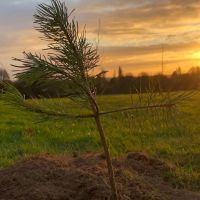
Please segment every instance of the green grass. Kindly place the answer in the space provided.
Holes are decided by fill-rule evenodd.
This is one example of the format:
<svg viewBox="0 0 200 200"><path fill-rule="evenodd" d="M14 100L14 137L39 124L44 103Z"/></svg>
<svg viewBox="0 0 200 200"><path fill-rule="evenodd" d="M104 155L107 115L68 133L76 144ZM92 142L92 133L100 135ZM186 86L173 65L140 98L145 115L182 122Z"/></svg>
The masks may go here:
<svg viewBox="0 0 200 200"><path fill-rule="evenodd" d="M164 115L158 112L159 117L155 119L152 114L144 111L140 112L123 113L113 114L102 117L102 120L113 156L117 156L132 151L143 151L155 157L177 166L174 182L175 186L186 187L195 190L200 190L200 104L200 95L196 95L182 105L181 104L179 109L181 112L176 115L175 119L169 118L168 123L163 119ZM20 111L12 106L4 105L0 101L0 167L6 167L23 157L29 155L45 153L56 154L69 154L75 151L81 152L96 151L101 151L99 139L93 119L72 119L68 118L57 119L59 118L52 119L48 118L44 119L38 114L24 111ZM105 110L127 106L131 104L131 98L127 95L120 95L116 96L107 96L97 97L101 110ZM77 106L66 99L61 99L62 103L65 105L65 109L75 114L87 113L88 111ZM42 101L40 105L53 103L57 104L60 100L56 100L50 101ZM34 101L30 101L31 105L36 103Z"/></svg>

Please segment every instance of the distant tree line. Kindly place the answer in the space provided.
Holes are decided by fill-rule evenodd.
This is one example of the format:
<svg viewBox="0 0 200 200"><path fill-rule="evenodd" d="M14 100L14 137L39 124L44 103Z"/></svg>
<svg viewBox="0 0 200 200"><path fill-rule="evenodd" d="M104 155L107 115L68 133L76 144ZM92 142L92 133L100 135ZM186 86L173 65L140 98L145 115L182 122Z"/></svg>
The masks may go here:
<svg viewBox="0 0 200 200"><path fill-rule="evenodd" d="M105 78L105 76L100 77L100 78L97 84L98 88L98 93L111 94L121 94L134 93L138 91L143 92L144 92L150 89L154 89L156 91L160 90L165 91L170 91L191 90L195 90L200 89L200 67L192 67L187 73L183 73L181 72L181 68L177 68L171 75L158 74L154 75L148 75L148 74L144 72L142 73L138 76L126 75L122 75L124 74L121 67L119 67L118 72L118 76L115 77L115 76L109 79Z"/></svg>
<svg viewBox="0 0 200 200"><path fill-rule="evenodd" d="M139 92L144 92L150 89L157 91L169 91L192 90L196 90L200 89L200 67L193 67L186 73L182 73L181 68L177 68L171 75L158 74L154 75L149 75L144 72L137 76L129 75L124 75L123 71L121 67L119 67L117 75L115 75L111 78L106 78L106 73L102 72L96 80L96 86L95 84L97 94L127 94ZM57 80L57 83L53 82L49 80L35 82L31 85L26 83L26 80L16 80L12 82L27 98L34 97L41 97L39 96L48 97L64 97L74 93L71 87L69 81L65 81ZM5 69L0 69L0 81L9 81L10 79L8 74ZM3 86L0 85L2 91Z"/></svg>

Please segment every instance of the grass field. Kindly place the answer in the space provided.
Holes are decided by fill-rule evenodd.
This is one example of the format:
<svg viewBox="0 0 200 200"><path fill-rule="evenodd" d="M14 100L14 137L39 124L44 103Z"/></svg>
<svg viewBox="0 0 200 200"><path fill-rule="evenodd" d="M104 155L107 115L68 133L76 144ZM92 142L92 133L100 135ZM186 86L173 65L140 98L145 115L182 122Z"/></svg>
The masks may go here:
<svg viewBox="0 0 200 200"><path fill-rule="evenodd" d="M161 159L169 163L177 166L173 185L189 188L193 190L200 190L200 104L200 95L196 95L186 102L179 106L180 111L173 119L169 117L168 124L162 117L165 115L158 113L160 119L155 119L152 115L144 111L138 112L111 114L101 118L107 135L111 151L113 156L118 156L130 151L143 151L154 157ZM0 167L5 167L10 165L24 156L43 153L56 154L69 154L75 151L82 153L90 151L100 151L101 147L99 141L99 137L92 119L83 119L57 118L53 119L47 118L42 118L41 115L24 111L20 111L15 107L4 105L0 101ZM127 106L131 104L130 96L126 95L120 95L116 96L104 96L97 98L102 110L117 108ZM85 113L87 111L73 104L69 101L65 99L61 100L66 106L66 110L75 113ZM33 104L36 102L28 102ZM50 102L42 102L47 104Z"/></svg>

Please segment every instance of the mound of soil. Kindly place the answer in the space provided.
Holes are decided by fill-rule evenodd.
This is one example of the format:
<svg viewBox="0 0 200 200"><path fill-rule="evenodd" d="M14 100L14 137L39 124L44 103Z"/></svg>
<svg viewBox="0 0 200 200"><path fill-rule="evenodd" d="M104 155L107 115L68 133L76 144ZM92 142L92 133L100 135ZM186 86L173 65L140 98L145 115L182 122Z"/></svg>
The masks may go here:
<svg viewBox="0 0 200 200"><path fill-rule="evenodd" d="M6 169L0 170L0 200L109 200L111 195L108 182L105 159L103 155L97 154L87 154L80 157L54 157L46 155L30 157L25 159ZM184 190L177 190L172 188L168 182L163 177L163 173L168 172L174 168L169 166L164 163L164 162L150 158L146 155L141 153L129 153L126 157L114 160L113 162L119 195L121 200L200 200L200 194L191 192Z"/></svg>

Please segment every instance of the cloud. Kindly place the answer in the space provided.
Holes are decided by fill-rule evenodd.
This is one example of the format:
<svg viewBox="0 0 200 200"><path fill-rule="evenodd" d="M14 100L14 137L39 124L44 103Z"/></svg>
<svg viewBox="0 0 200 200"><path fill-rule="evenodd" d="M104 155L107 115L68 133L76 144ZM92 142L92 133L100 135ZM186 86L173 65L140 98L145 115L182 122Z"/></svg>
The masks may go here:
<svg viewBox="0 0 200 200"><path fill-rule="evenodd" d="M91 41L95 41L98 32L100 32L100 52L102 56L101 64L112 70L119 65L123 65L125 71L139 71L150 70L155 71L160 66L160 55L162 43L165 47L166 57L166 64L171 65L170 69L176 68L179 63L186 68L199 62L190 57L194 51L198 51L200 40L200 0L117 0L65 0L70 9L76 8L75 14L81 25L87 24L87 33L88 37ZM37 32L33 28L33 15L37 4L43 2L48 3L50 0L9 0L0 2L0 26L1 30L0 35L0 61L4 63L11 70L9 63L11 63L11 57L19 56L23 50L27 50L40 51L45 46L44 42L39 40Z"/></svg>
<svg viewBox="0 0 200 200"><path fill-rule="evenodd" d="M138 56L139 55L145 55L150 54L161 53L162 49L162 45L165 50L165 51L173 53L174 52L180 52L200 50L200 43L180 43L176 44L170 44L158 45L140 46L108 46L102 47L100 48L100 52L101 54L105 54L106 56L119 57L119 56L124 57L129 57L134 55Z"/></svg>

